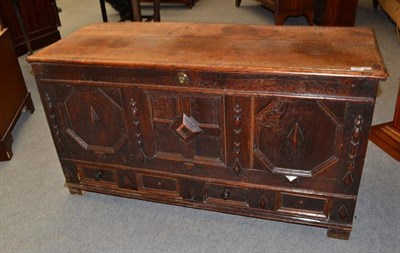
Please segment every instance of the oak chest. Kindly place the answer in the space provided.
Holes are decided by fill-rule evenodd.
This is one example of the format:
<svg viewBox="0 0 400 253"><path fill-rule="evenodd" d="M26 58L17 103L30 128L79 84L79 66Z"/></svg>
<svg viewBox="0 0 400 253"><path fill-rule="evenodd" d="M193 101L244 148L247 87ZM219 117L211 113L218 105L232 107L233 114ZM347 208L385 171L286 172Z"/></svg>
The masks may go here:
<svg viewBox="0 0 400 253"><path fill-rule="evenodd" d="M363 28L268 27L239 25L150 23L110 23L90 25L30 57L49 125L66 180L66 185L72 193L95 192L262 218L324 227L328 228L328 236L347 239L350 233L364 161L379 79L385 79L387 74L372 30Z"/></svg>

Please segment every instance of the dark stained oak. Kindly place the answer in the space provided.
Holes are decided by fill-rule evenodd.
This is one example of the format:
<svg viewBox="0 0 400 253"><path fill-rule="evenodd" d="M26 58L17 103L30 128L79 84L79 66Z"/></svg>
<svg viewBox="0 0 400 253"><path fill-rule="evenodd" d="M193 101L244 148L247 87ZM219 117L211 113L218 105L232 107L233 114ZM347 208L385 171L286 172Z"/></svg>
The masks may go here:
<svg viewBox="0 0 400 253"><path fill-rule="evenodd" d="M375 102L378 81L386 78L387 73L372 30L364 28L270 27L240 25L152 23L107 23L87 26L66 38L28 58L32 65L47 118L66 180L66 185L72 193L80 194L89 191L216 211L327 228L329 237L349 239Z"/></svg>
<svg viewBox="0 0 400 253"><path fill-rule="evenodd" d="M35 50L48 45L60 39L61 37L59 32L56 26L60 25L57 8L55 0L17 0L19 4L20 15L22 16L24 27L33 50ZM14 0L0 0L0 17L4 26L9 28L15 49L18 56L25 54L28 50L24 38L23 33L18 22L18 20L14 10L13 3Z"/></svg>
<svg viewBox="0 0 400 253"><path fill-rule="evenodd" d="M1 71L0 78L0 161L10 160L13 157L12 146L13 139L12 134L12 130L24 108L33 113L35 109L31 99L31 96L27 89L15 51L9 29L4 29L3 31L0 25L0 49L1 53L0 62L0 67Z"/></svg>
<svg viewBox="0 0 400 253"><path fill-rule="evenodd" d="M319 25L326 26L340 26L351 27L355 25L356 13L357 15L358 0L314 0L314 11L315 23Z"/></svg>

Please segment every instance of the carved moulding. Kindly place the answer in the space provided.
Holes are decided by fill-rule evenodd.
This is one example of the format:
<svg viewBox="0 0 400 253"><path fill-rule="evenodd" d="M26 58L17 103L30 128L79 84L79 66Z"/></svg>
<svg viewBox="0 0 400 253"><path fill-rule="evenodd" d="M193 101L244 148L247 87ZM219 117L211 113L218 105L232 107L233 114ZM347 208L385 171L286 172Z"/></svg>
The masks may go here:
<svg viewBox="0 0 400 253"><path fill-rule="evenodd" d="M47 91L45 93L44 91L45 109L46 109L49 116L50 125L51 131L53 134L54 138L57 148L60 152L64 151L64 144L62 141L61 137L60 128L55 114L54 103L51 98Z"/></svg>
<svg viewBox="0 0 400 253"><path fill-rule="evenodd" d="M352 184L353 180L352 172L353 172L356 166L355 164L356 160L357 152L360 141L362 130L363 119L362 115L358 115L355 119L353 124L354 126L352 133L352 137L350 142L350 146L348 154L348 161L346 167L347 171L345 175L342 180L346 188L347 188Z"/></svg>
<svg viewBox="0 0 400 253"><path fill-rule="evenodd" d="M242 169L242 167L240 163L241 145L240 139L242 128L241 130L242 118L241 114L242 110L239 104L236 104L234 109L233 111L234 115L233 120L234 118L234 154L235 160L234 164L232 168L236 175L239 175Z"/></svg>
<svg viewBox="0 0 400 253"><path fill-rule="evenodd" d="M132 122L134 126L134 132L136 140L136 147L138 150L136 155L135 156L132 152L131 154L131 158L133 159L137 159L143 162L145 162L147 158L147 157L143 149L144 143L143 137L142 134L140 127L139 112L138 113L137 102L132 98L131 98L129 103L131 111L133 117L133 121Z"/></svg>

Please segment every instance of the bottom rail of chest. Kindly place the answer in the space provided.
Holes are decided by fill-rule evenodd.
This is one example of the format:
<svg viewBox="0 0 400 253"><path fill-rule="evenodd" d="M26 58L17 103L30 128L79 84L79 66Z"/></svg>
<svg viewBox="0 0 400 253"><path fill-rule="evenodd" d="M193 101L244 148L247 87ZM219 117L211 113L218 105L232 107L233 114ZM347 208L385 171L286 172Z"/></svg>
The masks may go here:
<svg viewBox="0 0 400 253"><path fill-rule="evenodd" d="M309 194L300 193L293 190L271 188L267 186L243 187L238 186L234 183L209 181L206 179L190 178L173 175L143 172L129 169L114 169L83 166L62 166L66 177L66 185L72 194L81 194L86 191L164 203L246 216L328 228L328 236L340 239L348 239L350 234L356 201L354 196L340 197L323 193Z"/></svg>

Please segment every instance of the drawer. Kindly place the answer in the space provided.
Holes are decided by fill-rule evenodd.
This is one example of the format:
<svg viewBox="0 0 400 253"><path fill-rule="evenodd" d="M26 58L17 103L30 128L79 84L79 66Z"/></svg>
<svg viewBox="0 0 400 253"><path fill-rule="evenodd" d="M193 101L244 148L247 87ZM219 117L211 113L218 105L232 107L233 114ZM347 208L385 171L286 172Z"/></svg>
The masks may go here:
<svg viewBox="0 0 400 253"><path fill-rule="evenodd" d="M248 206L248 204L249 190L245 188L241 188L221 185L212 184L208 184L206 187L207 197L207 202L213 202L227 204L241 205L245 205Z"/></svg>
<svg viewBox="0 0 400 253"><path fill-rule="evenodd" d="M157 193L178 195L178 183L177 179L165 177L159 177L147 175L138 175L138 186L139 190L146 191L152 191L152 192L156 191Z"/></svg>
<svg viewBox="0 0 400 253"><path fill-rule="evenodd" d="M262 210L275 211L276 199L276 192L272 191L262 190L256 189L252 189L250 193L249 204L251 208L254 208Z"/></svg>
<svg viewBox="0 0 400 253"><path fill-rule="evenodd" d="M316 217L320 217L327 218L329 211L328 206L329 208L329 199L323 197L309 196L282 192L278 194L279 198L278 205L278 212L282 212L286 213L303 215Z"/></svg>
<svg viewBox="0 0 400 253"><path fill-rule="evenodd" d="M80 180L82 183L95 184L116 185L117 179L116 171L113 169L103 168L83 167L79 167L79 174Z"/></svg>

